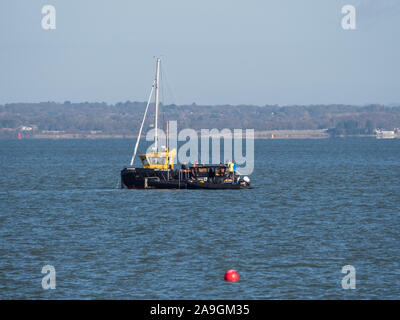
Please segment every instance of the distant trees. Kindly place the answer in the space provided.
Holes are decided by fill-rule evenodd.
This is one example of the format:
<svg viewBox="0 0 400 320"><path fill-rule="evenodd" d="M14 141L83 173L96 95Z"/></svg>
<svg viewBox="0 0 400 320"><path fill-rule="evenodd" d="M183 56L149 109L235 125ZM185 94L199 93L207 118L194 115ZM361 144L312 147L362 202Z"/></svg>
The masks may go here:
<svg viewBox="0 0 400 320"><path fill-rule="evenodd" d="M372 121L371 120L367 120L365 125L366 133L367 134L373 134L376 128L375 127Z"/></svg>
<svg viewBox="0 0 400 320"><path fill-rule="evenodd" d="M252 105L222 105L215 106L190 104L181 106L173 105L160 105L159 126L164 127L166 120L178 120L178 128L189 127L195 129L251 128L257 131L274 130L285 130L328 129L332 136L369 134L373 134L375 127L389 129L400 127L400 107L388 107L380 105L369 105L364 107L348 105L329 105L291 106L280 107L275 105L256 106ZM106 103L73 103L69 101L58 103L52 101L37 103L17 103L0 105L0 129L15 130L20 126L37 126L38 130L64 131L71 133L81 133L93 131L100 131L107 134L137 134L145 109L146 103L128 101L110 105ZM154 107L149 110L146 126L154 121Z"/></svg>
<svg viewBox="0 0 400 320"><path fill-rule="evenodd" d="M4 119L0 120L0 127L3 128L16 128L18 125L18 121L15 119Z"/></svg>
<svg viewBox="0 0 400 320"><path fill-rule="evenodd" d="M337 123L335 127L328 130L329 134L334 137L338 136L357 135L364 135L373 134L375 129L375 127L372 121L368 119L363 125L360 121L352 120L345 120Z"/></svg>

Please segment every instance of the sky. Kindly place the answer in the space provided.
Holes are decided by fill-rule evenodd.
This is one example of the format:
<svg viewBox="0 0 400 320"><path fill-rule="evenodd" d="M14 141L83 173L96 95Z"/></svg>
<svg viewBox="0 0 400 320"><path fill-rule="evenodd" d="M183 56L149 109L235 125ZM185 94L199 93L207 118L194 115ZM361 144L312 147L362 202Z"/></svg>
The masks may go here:
<svg viewBox="0 0 400 320"><path fill-rule="evenodd" d="M259 105L352 104L362 105L371 103L392 104L400 103L400 18L400 0L219 0L113 0L0 0L0 103L53 101L94 102L146 101L155 75L155 55L162 58L163 79L161 86L163 104L250 104ZM41 22L43 5L53 5L56 10L56 30L43 30ZM343 16L341 10L344 5L353 5L356 9L356 30L343 30L341 23Z"/></svg>

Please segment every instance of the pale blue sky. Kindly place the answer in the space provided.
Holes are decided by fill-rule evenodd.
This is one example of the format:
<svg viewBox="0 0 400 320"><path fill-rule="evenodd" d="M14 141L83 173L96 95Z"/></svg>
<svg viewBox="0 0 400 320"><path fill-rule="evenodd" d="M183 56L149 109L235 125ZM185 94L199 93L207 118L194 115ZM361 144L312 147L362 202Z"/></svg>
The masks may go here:
<svg viewBox="0 0 400 320"><path fill-rule="evenodd" d="M14 102L65 101L104 101L111 103L129 100L146 101L154 73L154 55L161 55L168 82L175 94L165 94L165 103L230 104L315 104L344 103L355 104L400 102L400 42L400 1L396 0L239 0L140 0L67 0L0 0L0 103ZM341 27L341 7L347 3L357 7L357 30L344 31ZM57 11L57 29L48 31L41 28L41 7L46 4L54 5Z"/></svg>

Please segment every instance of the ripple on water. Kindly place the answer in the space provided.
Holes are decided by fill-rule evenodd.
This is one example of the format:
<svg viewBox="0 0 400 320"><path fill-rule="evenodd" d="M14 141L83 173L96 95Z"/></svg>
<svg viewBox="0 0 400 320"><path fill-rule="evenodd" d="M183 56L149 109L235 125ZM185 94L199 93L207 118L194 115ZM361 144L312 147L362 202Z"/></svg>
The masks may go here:
<svg viewBox="0 0 400 320"><path fill-rule="evenodd" d="M197 299L212 298L305 299L398 298L400 293L399 226L400 183L398 177L400 150L398 140L382 141L371 139L340 139L336 140L256 140L255 172L250 176L255 189L234 191L154 190L136 191L118 189L119 170L129 157L133 142L129 140L68 141L0 140L0 237L0 298L84 298L122 298L131 299L174 298ZM46 264L55 265L57 274L57 290L47 291L41 289L41 268ZM340 284L342 277L341 268L348 263L357 268L357 290L342 290ZM223 281L224 271L231 268L238 270L241 280L233 285Z"/></svg>

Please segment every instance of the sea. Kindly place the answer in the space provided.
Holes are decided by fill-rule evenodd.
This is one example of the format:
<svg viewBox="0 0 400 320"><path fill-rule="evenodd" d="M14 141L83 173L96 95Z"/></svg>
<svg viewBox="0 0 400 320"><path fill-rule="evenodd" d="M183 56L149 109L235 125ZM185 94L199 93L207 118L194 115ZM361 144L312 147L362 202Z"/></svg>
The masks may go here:
<svg viewBox="0 0 400 320"><path fill-rule="evenodd" d="M129 163L136 141L128 139L80 140L0 140L0 299L400 299L400 139L339 138L333 139L255 140L255 155L254 170L250 177L253 188L248 190L129 190L120 188L120 170ZM227 269L235 269L241 278L235 283L223 281ZM49 273L45 266L52 267L54 288L46 287Z"/></svg>

